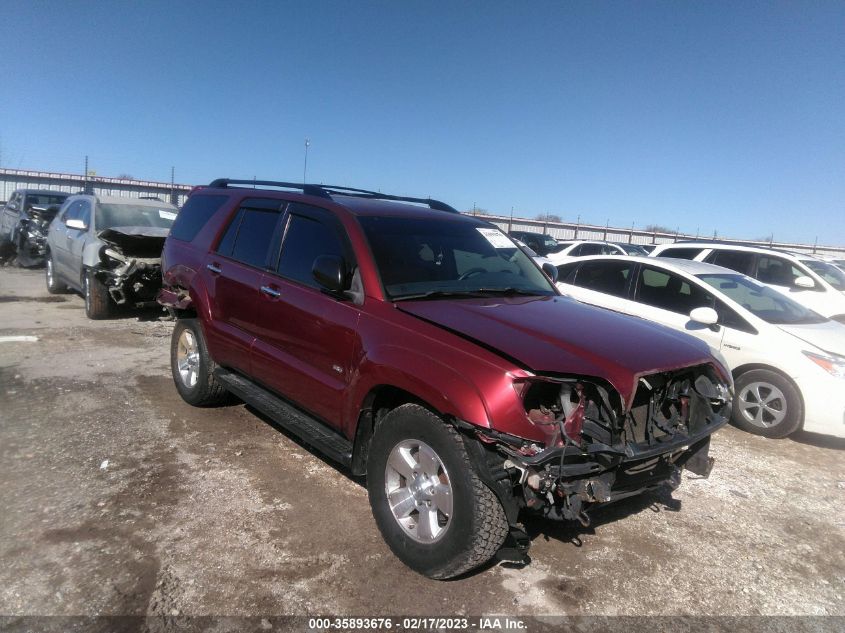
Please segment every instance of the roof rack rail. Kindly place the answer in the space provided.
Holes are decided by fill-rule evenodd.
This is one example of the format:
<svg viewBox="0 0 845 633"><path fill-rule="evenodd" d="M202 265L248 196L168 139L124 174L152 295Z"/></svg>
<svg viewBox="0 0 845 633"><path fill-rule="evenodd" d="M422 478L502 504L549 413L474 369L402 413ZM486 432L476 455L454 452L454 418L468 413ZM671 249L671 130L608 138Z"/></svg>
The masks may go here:
<svg viewBox="0 0 845 633"><path fill-rule="evenodd" d="M341 186L282 182L278 181L250 180L238 180L221 178L213 181L207 186L211 188L226 188L231 185L271 186L280 188L301 190L305 194L328 199L332 199L332 195L345 195L363 198L417 203L427 205L430 209L454 213L460 213L456 209L445 203L435 199L400 196Z"/></svg>

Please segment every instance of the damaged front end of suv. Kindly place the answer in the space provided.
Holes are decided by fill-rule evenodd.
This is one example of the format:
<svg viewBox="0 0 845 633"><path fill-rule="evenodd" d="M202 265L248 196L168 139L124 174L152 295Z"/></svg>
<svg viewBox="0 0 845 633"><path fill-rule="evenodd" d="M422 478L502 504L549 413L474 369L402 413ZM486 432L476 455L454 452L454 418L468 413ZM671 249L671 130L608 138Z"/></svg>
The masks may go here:
<svg viewBox="0 0 845 633"><path fill-rule="evenodd" d="M503 502L510 519L514 560L520 559L528 549L528 539L516 523L516 515L523 510L554 520L571 520L590 526L589 509L666 486L673 490L679 486L683 468L706 479L715 461L709 455L710 435L729 421L733 389L730 374L709 363L639 376L631 396L626 400L609 384L601 380L565 376L537 375L513 381L528 423L541 430L547 441L533 442L507 434L475 427L472 432L487 449L483 467L489 475L488 482Z"/></svg>
<svg viewBox="0 0 845 633"><path fill-rule="evenodd" d="M152 227L120 227L103 230L97 235L98 243L91 253L93 261L89 264L96 279L104 285L115 304L139 308L156 305L155 298L161 287L161 252L169 230Z"/></svg>

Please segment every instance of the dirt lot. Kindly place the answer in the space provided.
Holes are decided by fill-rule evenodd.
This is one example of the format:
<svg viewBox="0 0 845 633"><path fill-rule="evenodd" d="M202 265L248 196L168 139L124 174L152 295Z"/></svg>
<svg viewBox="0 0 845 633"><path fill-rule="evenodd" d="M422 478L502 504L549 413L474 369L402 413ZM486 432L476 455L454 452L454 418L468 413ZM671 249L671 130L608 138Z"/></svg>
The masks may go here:
<svg viewBox="0 0 845 633"><path fill-rule="evenodd" d="M100 322L87 321L79 296L46 294L42 271L0 270L0 336L35 336L37 341L0 341L0 614L11 615L243 615L320 614L371 615L423 614L714 615L845 615L845 443L816 435L772 442L727 427L714 438L716 466L709 481L687 475L676 493L623 502L598 513L591 528L538 521L530 523L532 563L522 569L497 564L451 583L428 580L406 569L383 544L370 513L364 483L336 468L242 405L200 411L181 402L169 374L169 338L173 323L151 315Z"/></svg>

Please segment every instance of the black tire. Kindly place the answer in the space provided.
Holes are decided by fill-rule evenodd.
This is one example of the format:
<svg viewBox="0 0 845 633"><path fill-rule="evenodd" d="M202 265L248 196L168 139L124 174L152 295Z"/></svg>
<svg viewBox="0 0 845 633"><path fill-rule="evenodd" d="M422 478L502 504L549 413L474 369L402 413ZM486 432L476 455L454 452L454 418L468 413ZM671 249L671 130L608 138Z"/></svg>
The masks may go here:
<svg viewBox="0 0 845 633"><path fill-rule="evenodd" d="M763 369L745 371L735 381L735 396L732 412L732 421L735 426L751 433L771 438L783 438L801 429L803 425L804 415L803 402L799 391L793 383L778 373ZM765 406L756 404L761 400L766 402ZM756 418L756 422L751 420L752 416Z"/></svg>
<svg viewBox="0 0 845 633"><path fill-rule="evenodd" d="M405 404L388 413L376 428L369 452L367 468L367 485L372 512L382 536L395 555L411 569L431 578L445 579L461 575L489 561L504 543L509 529L504 510L494 493L481 482L468 455L461 436L453 427L425 408L415 404ZM433 542L421 542L410 536L393 514L386 489L386 469L391 452L404 442L422 442L434 452L451 487L451 515L442 534Z"/></svg>
<svg viewBox="0 0 845 633"><path fill-rule="evenodd" d="M45 277L46 287L49 294L63 294L68 292L68 287L60 281L56 275L54 261L51 253L47 253L45 260Z"/></svg>
<svg viewBox="0 0 845 633"><path fill-rule="evenodd" d="M91 320L100 320L110 318L113 314L116 307L111 298L105 285L96 278L92 270L88 269L84 273L82 281L82 288L86 314Z"/></svg>
<svg viewBox="0 0 845 633"><path fill-rule="evenodd" d="M172 335L170 356L172 376L177 390L184 401L194 406L201 407L217 406L229 402L231 397L219 381L214 377L213 372L217 366L209 355L200 323L197 319L177 319ZM187 363L196 374L193 380L183 375L184 365L180 369L180 356L195 354L195 358ZM193 340L194 350L187 349L191 345L187 340L190 336Z"/></svg>

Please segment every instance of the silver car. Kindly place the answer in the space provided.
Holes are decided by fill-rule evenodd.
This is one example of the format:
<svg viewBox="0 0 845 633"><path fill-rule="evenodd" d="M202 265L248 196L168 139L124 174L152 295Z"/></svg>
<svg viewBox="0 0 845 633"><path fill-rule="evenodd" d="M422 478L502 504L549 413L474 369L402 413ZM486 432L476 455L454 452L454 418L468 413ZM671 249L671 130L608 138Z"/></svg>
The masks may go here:
<svg viewBox="0 0 845 633"><path fill-rule="evenodd" d="M92 319L109 318L118 306L142 307L155 304L155 297L161 285L161 250L178 211L173 205L156 200L88 195L76 195L67 199L50 226L47 238L46 281L48 291L54 294L72 289L84 294L86 315Z"/></svg>

